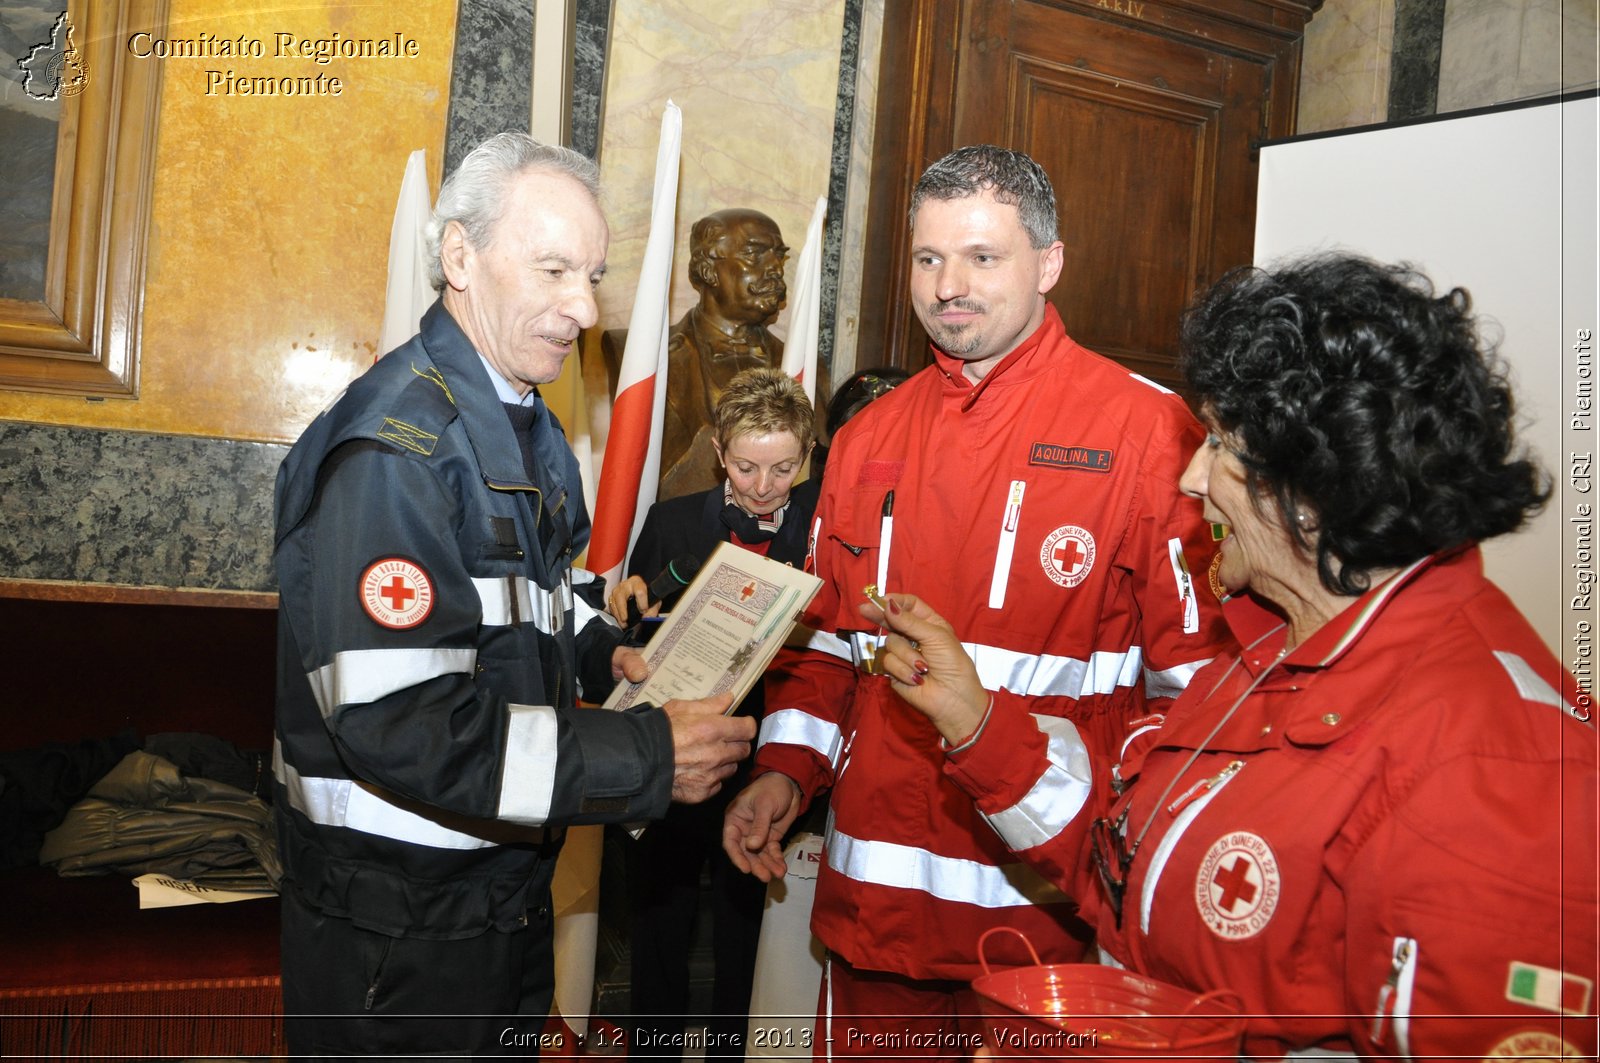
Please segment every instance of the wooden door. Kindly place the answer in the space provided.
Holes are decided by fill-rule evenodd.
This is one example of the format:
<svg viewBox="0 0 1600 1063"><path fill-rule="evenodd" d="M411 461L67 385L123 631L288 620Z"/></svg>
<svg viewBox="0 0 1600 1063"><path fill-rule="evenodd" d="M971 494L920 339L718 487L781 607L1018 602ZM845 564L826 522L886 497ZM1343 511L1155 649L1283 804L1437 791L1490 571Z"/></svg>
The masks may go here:
<svg viewBox="0 0 1600 1063"><path fill-rule="evenodd" d="M1062 278L1050 296L1075 339L1169 386L1177 385L1176 334L1182 309L1198 289L1252 257L1257 141L1292 133L1301 31L1312 7L1298 2L1105 0L916 0L888 5L869 229L874 255L866 274L878 287L864 293L863 331L858 363L926 364L925 338L908 303L909 224L904 215L911 187L926 164L958 145L990 142L1026 151L1045 167L1055 187L1066 258Z"/></svg>

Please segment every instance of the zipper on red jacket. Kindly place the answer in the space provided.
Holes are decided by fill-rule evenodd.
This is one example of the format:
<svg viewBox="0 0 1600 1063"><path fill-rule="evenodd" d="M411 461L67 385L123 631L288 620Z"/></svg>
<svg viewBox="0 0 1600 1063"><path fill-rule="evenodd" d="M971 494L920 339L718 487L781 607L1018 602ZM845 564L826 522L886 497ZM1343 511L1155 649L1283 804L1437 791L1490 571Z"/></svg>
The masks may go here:
<svg viewBox="0 0 1600 1063"><path fill-rule="evenodd" d="M1410 1059L1409 1023L1418 948L1415 938L1397 937L1393 943L1390 973L1379 990L1371 1034L1373 1043L1381 1048L1385 1043L1386 1028L1389 1020L1393 1019L1392 1029L1395 1036L1395 1047L1402 1058Z"/></svg>
<svg viewBox="0 0 1600 1063"><path fill-rule="evenodd" d="M1168 814L1175 816L1191 801L1201 793L1206 792L1225 782L1242 768L1244 762L1236 759L1230 762L1222 771L1211 777L1199 780L1167 806Z"/></svg>
<svg viewBox="0 0 1600 1063"><path fill-rule="evenodd" d="M1148 936L1156 890L1168 860L1183 836L1207 804L1241 771L1245 763L1241 760L1233 760L1215 775L1201 780L1194 784L1167 807L1167 811L1174 819L1172 825L1161 838L1150 858L1140 892L1139 917L1140 932Z"/></svg>

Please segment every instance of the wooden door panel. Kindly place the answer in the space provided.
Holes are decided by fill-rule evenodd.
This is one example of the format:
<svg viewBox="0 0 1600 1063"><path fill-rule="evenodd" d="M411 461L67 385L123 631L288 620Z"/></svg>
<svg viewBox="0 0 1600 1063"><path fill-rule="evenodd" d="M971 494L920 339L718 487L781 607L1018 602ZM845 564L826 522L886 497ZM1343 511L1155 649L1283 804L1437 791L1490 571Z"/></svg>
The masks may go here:
<svg viewBox="0 0 1600 1063"><path fill-rule="evenodd" d="M1301 33L1316 0L908 0L890 9L909 18L886 28L878 149L871 216L877 289L864 295L881 300L864 347L878 346L892 361L914 368L926 363L925 339L913 316L905 290L909 236L902 216L917 172L946 151L966 143L996 143L1026 151L1044 165L1055 186L1066 257L1063 278L1051 296L1076 339L1163 383L1176 384L1176 334L1181 310L1197 290L1252 254L1256 172L1252 143L1292 132Z"/></svg>
<svg viewBox="0 0 1600 1063"><path fill-rule="evenodd" d="M1170 377L1174 350L1170 329L1207 264L1215 207L1213 175L1218 135L1217 109L1144 88L1077 73L1050 81L1031 73L1023 79L1019 129L1013 141L1052 175L1065 251L1063 276L1049 296L1078 340L1147 373Z"/></svg>
<svg viewBox="0 0 1600 1063"><path fill-rule="evenodd" d="M1261 127L1267 85L1260 65L1216 50L1215 44L1174 37L1169 30L1097 8L1068 9L1024 0L988 10L962 33L957 61L955 144L995 141L1027 152L1046 169L1056 190L1065 255L1064 277L1050 295L1075 339L1169 386L1178 384L1176 331L1181 312L1196 290L1233 262L1216 267L1212 250L1219 212L1229 216L1254 212L1254 166L1245 171L1221 167L1223 153L1248 156L1250 136Z"/></svg>

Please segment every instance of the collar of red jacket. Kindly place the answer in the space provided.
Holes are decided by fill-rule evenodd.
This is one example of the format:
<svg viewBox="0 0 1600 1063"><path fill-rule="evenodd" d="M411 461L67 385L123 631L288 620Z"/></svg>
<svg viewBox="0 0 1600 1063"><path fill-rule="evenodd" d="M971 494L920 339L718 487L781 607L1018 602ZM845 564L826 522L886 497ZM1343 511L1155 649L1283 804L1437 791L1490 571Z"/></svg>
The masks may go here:
<svg viewBox="0 0 1600 1063"><path fill-rule="evenodd" d="M949 354L931 342L929 346L937 366L950 386L969 393L963 397L962 410L969 409L996 380L1002 378L1013 379L1028 375L1026 369L1051 335L1066 339L1064 326L1054 305L1046 302L1044 318L1040 326L992 369L976 385L963 374L967 361Z"/></svg>
<svg viewBox="0 0 1600 1063"><path fill-rule="evenodd" d="M1351 602L1346 608L1323 625L1284 659L1284 666L1295 669L1326 669L1342 659L1392 606L1401 590L1413 584L1429 583L1428 574L1436 570L1443 573L1465 570L1471 574L1473 587L1483 581L1481 552L1476 543L1425 557L1405 567ZM1253 662L1273 662L1288 633L1279 619L1277 628L1263 639L1262 617L1277 617L1243 595L1228 602L1223 615L1243 646L1254 644L1255 653L1246 653L1243 664L1254 673ZM1424 606L1431 612L1439 603L1431 602ZM1454 579L1443 586L1461 587Z"/></svg>

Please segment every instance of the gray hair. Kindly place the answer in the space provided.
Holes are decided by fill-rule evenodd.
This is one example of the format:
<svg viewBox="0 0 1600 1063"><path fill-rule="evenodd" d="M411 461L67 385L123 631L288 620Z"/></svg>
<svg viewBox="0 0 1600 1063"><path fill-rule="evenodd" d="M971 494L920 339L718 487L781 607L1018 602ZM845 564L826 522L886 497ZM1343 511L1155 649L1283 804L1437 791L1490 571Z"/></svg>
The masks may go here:
<svg viewBox="0 0 1600 1063"><path fill-rule="evenodd" d="M489 246L494 229L502 214L511 179L530 171L543 171L570 176L584 186L598 202L600 195L599 170L595 162L570 148L539 143L526 133L505 132L489 137L471 151L443 183L438 200L424 233L430 282L436 291L444 290L445 279L441 258L441 245L447 225L453 220L463 225L469 242L475 249Z"/></svg>
<svg viewBox="0 0 1600 1063"><path fill-rule="evenodd" d="M1043 249L1059 239L1056 201L1050 181L1042 167L1026 154L993 145L974 145L956 149L927 167L915 186L908 210L913 227L918 208L927 200L945 201L969 197L988 189L997 202L1015 206L1033 249Z"/></svg>

